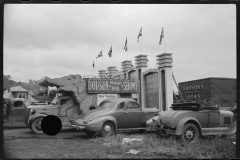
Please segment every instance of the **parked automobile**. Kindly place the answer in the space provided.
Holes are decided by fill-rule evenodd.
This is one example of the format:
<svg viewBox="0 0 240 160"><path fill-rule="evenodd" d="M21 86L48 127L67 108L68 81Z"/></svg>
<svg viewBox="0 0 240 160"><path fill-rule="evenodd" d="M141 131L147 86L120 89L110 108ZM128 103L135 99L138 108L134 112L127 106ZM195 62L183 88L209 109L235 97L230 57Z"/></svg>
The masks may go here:
<svg viewBox="0 0 240 160"><path fill-rule="evenodd" d="M24 123L28 117L27 118L28 113L30 113L31 108L28 108L29 105L30 107L30 103L27 99L21 98L16 98L8 99L4 98L4 106L6 106L4 113L4 117L3 121L6 122L20 122Z"/></svg>
<svg viewBox="0 0 240 160"><path fill-rule="evenodd" d="M146 121L151 118L158 114L158 109L154 108L142 108L135 100L127 98L111 98L113 99L108 99L101 102L97 108L89 111L80 115L79 117L75 119L70 121L71 126L85 132L86 134L90 135L94 134L99 131L102 136L106 136L114 134L117 131L127 131L138 130L145 131L146 127Z"/></svg>
<svg viewBox="0 0 240 160"><path fill-rule="evenodd" d="M43 133L42 129L41 128L41 123L44 117L48 116L49 115L54 115L56 116L60 119L62 123L62 127L69 127L70 118L71 120L74 116L74 114L79 114L81 113L80 108L78 103L74 103L72 96L66 95L62 96L57 96L52 100L51 104L44 104L34 105L28 106L31 108L31 112L29 112L25 123L26 123L33 132L37 134L39 133ZM63 107L67 107L65 111L64 109L66 115L61 115L61 109L65 108Z"/></svg>
<svg viewBox="0 0 240 160"><path fill-rule="evenodd" d="M198 102L188 102L186 103L180 103L172 104L171 110L160 112L159 115L152 118L147 121L147 126L148 130L156 130L161 136L172 135L180 136L183 141L189 143L193 143L199 140L199 136L218 135L228 135L236 133L236 122L234 117L234 113L232 111L220 110L220 106L219 103L205 103L206 105L202 104Z"/></svg>

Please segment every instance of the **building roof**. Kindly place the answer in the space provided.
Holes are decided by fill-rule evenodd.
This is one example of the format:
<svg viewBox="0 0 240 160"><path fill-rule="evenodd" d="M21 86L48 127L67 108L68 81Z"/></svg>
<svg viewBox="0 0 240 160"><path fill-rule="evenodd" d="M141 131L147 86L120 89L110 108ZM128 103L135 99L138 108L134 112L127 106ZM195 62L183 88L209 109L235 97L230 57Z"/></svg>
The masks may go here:
<svg viewBox="0 0 240 160"><path fill-rule="evenodd" d="M6 98L11 99L15 97L13 95L12 92L28 92L29 93L28 98L29 101L32 102L39 102L37 100L32 97L32 95L35 95L30 91L28 91L21 87L21 86L17 86L15 87L11 87L10 92L7 91L9 90L5 90L3 93L5 94L3 94L3 98Z"/></svg>
<svg viewBox="0 0 240 160"><path fill-rule="evenodd" d="M3 94L3 98L8 98L9 99L14 98L11 92L7 92Z"/></svg>
<svg viewBox="0 0 240 160"><path fill-rule="evenodd" d="M11 92L28 92L28 91L20 86L15 86L17 87L11 87Z"/></svg>
<svg viewBox="0 0 240 160"><path fill-rule="evenodd" d="M207 77L209 78L205 78L193 80L181 82L178 82L180 83L178 84L183 83L191 82L204 80L211 79L216 79L229 80L237 80L235 78L231 78L221 77Z"/></svg>
<svg viewBox="0 0 240 160"><path fill-rule="evenodd" d="M32 102L38 102L38 101L29 95L28 98L29 101Z"/></svg>

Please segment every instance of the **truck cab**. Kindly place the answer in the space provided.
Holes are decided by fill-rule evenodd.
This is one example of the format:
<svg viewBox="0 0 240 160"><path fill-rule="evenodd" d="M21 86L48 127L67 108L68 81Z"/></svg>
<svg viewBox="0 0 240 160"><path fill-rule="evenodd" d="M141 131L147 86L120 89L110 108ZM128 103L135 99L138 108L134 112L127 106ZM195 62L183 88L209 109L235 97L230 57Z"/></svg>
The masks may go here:
<svg viewBox="0 0 240 160"><path fill-rule="evenodd" d="M28 114L29 114L31 109L29 108L30 104L30 103L27 99L21 98L13 98L11 99L4 99L4 105L5 107L3 108L4 112L3 119L4 117L4 122L23 122L21 123L25 122L26 119Z"/></svg>

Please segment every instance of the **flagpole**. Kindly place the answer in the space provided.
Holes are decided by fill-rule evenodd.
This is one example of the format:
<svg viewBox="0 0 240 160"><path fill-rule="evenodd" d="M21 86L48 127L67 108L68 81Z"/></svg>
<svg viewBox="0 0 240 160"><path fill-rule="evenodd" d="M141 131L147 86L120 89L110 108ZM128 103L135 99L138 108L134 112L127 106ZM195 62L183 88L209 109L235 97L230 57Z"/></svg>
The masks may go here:
<svg viewBox="0 0 240 160"><path fill-rule="evenodd" d="M103 55L102 57L102 71L103 69Z"/></svg>
<svg viewBox="0 0 240 160"><path fill-rule="evenodd" d="M94 60L93 61L94 67L93 66L93 78L94 76L94 68L95 67Z"/></svg>
<svg viewBox="0 0 240 160"><path fill-rule="evenodd" d="M128 59L128 48L127 50L127 61Z"/></svg>
<svg viewBox="0 0 240 160"><path fill-rule="evenodd" d="M142 38L141 39L141 55L142 53ZM142 35L140 36L142 37ZM141 34L142 34L142 33L141 32Z"/></svg>
<svg viewBox="0 0 240 160"><path fill-rule="evenodd" d="M165 52L165 33L163 33L164 37L163 36L164 40L164 54Z"/></svg>
<svg viewBox="0 0 240 160"><path fill-rule="evenodd" d="M164 54L165 52L165 34L164 36Z"/></svg>

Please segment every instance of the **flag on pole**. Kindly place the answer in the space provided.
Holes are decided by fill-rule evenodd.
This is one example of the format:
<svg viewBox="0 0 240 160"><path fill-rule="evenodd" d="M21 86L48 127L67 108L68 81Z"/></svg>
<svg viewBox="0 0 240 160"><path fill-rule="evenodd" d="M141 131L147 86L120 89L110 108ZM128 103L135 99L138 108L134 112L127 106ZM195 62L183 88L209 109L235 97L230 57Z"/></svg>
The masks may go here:
<svg viewBox="0 0 240 160"><path fill-rule="evenodd" d="M96 58L102 57L103 56L102 53L102 49L101 51Z"/></svg>
<svg viewBox="0 0 240 160"><path fill-rule="evenodd" d="M140 36L142 36L142 26L139 33L139 34L137 38L138 38L138 43L139 41Z"/></svg>
<svg viewBox="0 0 240 160"><path fill-rule="evenodd" d="M160 37L159 45L161 45L162 41L162 37L163 39L164 37L163 27L162 30Z"/></svg>
<svg viewBox="0 0 240 160"><path fill-rule="evenodd" d="M124 48L126 52L127 51L127 47L128 49L127 44L127 38L126 36L126 40Z"/></svg>
<svg viewBox="0 0 240 160"><path fill-rule="evenodd" d="M95 68L95 65L93 60L93 66L92 64L93 68Z"/></svg>
<svg viewBox="0 0 240 160"><path fill-rule="evenodd" d="M112 58L112 46L111 46L108 54L110 58L111 56Z"/></svg>

